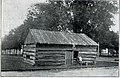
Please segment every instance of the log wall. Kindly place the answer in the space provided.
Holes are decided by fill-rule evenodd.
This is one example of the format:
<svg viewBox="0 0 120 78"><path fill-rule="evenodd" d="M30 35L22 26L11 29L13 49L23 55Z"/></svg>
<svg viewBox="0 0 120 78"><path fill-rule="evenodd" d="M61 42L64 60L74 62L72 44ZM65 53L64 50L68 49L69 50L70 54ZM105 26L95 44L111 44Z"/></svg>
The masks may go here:
<svg viewBox="0 0 120 78"><path fill-rule="evenodd" d="M23 51L23 55L25 62L30 63L32 65L36 64L35 63L35 61L36 57L35 59L36 53L36 45L34 44L26 44L25 46L24 44Z"/></svg>
<svg viewBox="0 0 120 78"><path fill-rule="evenodd" d="M42 44L38 45L32 44L28 44L24 46L23 52L23 56L26 61L27 62L28 62L33 65L36 64L34 65L43 66L56 66L67 65L71 65L73 60L73 56L74 48L73 50L72 46L66 45L57 45L53 44L55 45ZM79 51L78 56L81 56L82 57L82 61L85 62L90 63L88 62L92 63L96 63L97 49L98 48L94 46L90 47L92 46L75 46L75 50Z"/></svg>
<svg viewBox="0 0 120 78"><path fill-rule="evenodd" d="M36 53L36 61L35 59L36 65L41 66L56 66L65 65L65 51L60 50L62 51L60 51L54 50L38 50Z"/></svg>
<svg viewBox="0 0 120 78"><path fill-rule="evenodd" d="M35 59L36 65L43 66L59 66L67 64L66 63L66 53L72 51L73 50L72 45L63 45L51 44L47 45L49 44L37 44L36 53L36 61Z"/></svg>
<svg viewBox="0 0 120 78"><path fill-rule="evenodd" d="M79 50L79 52L78 56L81 56L82 57L82 61L86 63L91 63L95 64L96 62L97 52L98 54L97 49L97 47L90 47L92 46L86 47L82 47L78 46L75 48Z"/></svg>
<svg viewBox="0 0 120 78"><path fill-rule="evenodd" d="M28 62L33 65L36 64L34 65L43 66L59 66L67 64L66 63L65 57L67 57L65 55L67 51L68 50L72 50L72 47L71 49L72 46L67 46L61 45L63 46L59 45L50 45L46 44L48 45L44 44L38 45L30 44L26 44L25 46L24 44L24 48L23 52L24 50L23 56L26 62Z"/></svg>

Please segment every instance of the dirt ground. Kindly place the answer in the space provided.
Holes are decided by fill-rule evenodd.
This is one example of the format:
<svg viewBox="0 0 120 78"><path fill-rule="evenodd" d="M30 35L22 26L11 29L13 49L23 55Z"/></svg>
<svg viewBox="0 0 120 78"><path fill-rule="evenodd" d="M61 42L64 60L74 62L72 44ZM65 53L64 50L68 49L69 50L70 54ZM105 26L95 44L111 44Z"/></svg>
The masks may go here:
<svg viewBox="0 0 120 78"><path fill-rule="evenodd" d="M2 74L1 72L2 76L23 76L27 77L25 76L30 77L36 77L34 76L39 77L50 77L48 76L53 77L59 76L60 77L67 76L74 77L78 76L76 77L80 76L83 77L87 76L94 77L92 76L96 77L100 76L98 77L117 77L118 75L118 67L100 67L98 68L87 68L73 69L65 69L59 70L61 69L57 70L47 70L33 71L12 71L8 72L10 71L6 72L2 72Z"/></svg>

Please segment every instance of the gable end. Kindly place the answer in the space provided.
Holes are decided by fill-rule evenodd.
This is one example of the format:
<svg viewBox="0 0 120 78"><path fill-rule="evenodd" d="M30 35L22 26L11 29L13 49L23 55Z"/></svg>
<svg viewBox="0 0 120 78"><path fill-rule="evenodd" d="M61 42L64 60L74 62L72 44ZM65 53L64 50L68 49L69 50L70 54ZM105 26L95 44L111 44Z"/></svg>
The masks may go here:
<svg viewBox="0 0 120 78"><path fill-rule="evenodd" d="M24 44L28 44L35 43L35 41L31 33L32 32L29 32L25 40Z"/></svg>

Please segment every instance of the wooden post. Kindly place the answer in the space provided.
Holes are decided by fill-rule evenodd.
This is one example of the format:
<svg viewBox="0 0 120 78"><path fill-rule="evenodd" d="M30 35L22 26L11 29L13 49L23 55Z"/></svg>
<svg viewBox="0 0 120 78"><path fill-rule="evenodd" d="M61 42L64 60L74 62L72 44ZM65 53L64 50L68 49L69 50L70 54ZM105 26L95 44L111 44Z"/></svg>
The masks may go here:
<svg viewBox="0 0 120 78"><path fill-rule="evenodd" d="M14 50L16 50L15 54L17 55L17 49Z"/></svg>
<svg viewBox="0 0 120 78"><path fill-rule="evenodd" d="M24 44L22 45L21 46L21 55L23 55Z"/></svg>
<svg viewBox="0 0 120 78"><path fill-rule="evenodd" d="M72 56L72 64L74 64L74 54L75 48L75 44L73 42L72 46L73 44L72 49L73 47Z"/></svg>
<svg viewBox="0 0 120 78"><path fill-rule="evenodd" d="M108 55L109 57L110 48L108 48Z"/></svg>
<svg viewBox="0 0 120 78"><path fill-rule="evenodd" d="M8 54L10 54L9 48L8 50Z"/></svg>
<svg viewBox="0 0 120 78"><path fill-rule="evenodd" d="M6 53L4 54L8 54L8 53L6 48Z"/></svg>
<svg viewBox="0 0 120 78"><path fill-rule="evenodd" d="M13 49L14 51L14 55L15 53L15 49Z"/></svg>
<svg viewBox="0 0 120 78"><path fill-rule="evenodd" d="M98 43L98 54L97 54L99 58L99 41Z"/></svg>
<svg viewBox="0 0 120 78"><path fill-rule="evenodd" d="M10 54L12 54L11 49L9 50Z"/></svg>

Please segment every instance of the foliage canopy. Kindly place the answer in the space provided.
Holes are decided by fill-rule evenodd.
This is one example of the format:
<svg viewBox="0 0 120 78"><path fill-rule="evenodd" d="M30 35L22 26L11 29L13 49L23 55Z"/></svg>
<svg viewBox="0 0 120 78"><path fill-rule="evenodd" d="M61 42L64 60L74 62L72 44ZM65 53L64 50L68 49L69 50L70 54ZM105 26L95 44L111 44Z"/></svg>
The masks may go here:
<svg viewBox="0 0 120 78"><path fill-rule="evenodd" d="M49 2L47 3L41 3L32 5L28 10L28 14L26 20L25 19L24 24L21 25L17 28L13 30L11 30L8 36L6 36L2 42L2 48L20 48L20 44L21 46L23 44L29 29L40 29L54 31L62 31L78 33L84 33L88 35L90 37L97 42L99 42L101 48L118 47L118 34L112 31L110 31L111 26L115 25L114 24L112 20L113 18L113 14L116 14L118 10L117 3L116 1L88 1L72 0L67 0L55 1L49 0Z"/></svg>

